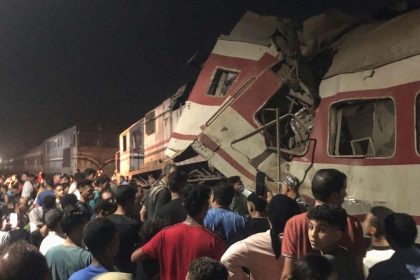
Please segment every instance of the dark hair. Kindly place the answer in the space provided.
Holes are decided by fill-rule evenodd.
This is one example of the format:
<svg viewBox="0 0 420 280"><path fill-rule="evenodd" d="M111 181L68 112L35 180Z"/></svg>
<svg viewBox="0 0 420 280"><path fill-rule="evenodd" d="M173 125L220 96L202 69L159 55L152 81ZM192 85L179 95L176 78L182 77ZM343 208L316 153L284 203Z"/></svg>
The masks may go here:
<svg viewBox="0 0 420 280"><path fill-rule="evenodd" d="M74 175L74 181L77 183L85 179L85 177L86 177L84 173L78 172L77 171Z"/></svg>
<svg viewBox="0 0 420 280"><path fill-rule="evenodd" d="M159 179L161 179L169 174L171 169L176 169L178 168L176 164L172 163L168 163L170 164L166 164L162 169L161 174L159 177Z"/></svg>
<svg viewBox="0 0 420 280"><path fill-rule="evenodd" d="M54 187L54 183L53 176L47 175L45 179L45 183L48 187L49 186L53 188Z"/></svg>
<svg viewBox="0 0 420 280"><path fill-rule="evenodd" d="M322 256L312 255L308 255L299 260L293 268L292 273L290 280L323 280L328 279L334 271L333 265L326 257Z"/></svg>
<svg viewBox="0 0 420 280"><path fill-rule="evenodd" d="M117 188L115 194L115 199L117 204L123 206L127 205L128 202L134 200L135 200L137 189L135 186L127 185L122 185L118 187Z"/></svg>
<svg viewBox="0 0 420 280"><path fill-rule="evenodd" d="M292 217L300 213L300 209L297 203L292 199L284 195L279 194L274 196L268 204L267 213L268 218L272 226L270 232L272 248L276 258L279 258L281 250L281 244L279 236L280 233L283 233L286 222Z"/></svg>
<svg viewBox="0 0 420 280"><path fill-rule="evenodd" d="M164 220L158 218L154 220L147 220L142 226L140 230L140 240L142 244L145 244L162 229L167 225Z"/></svg>
<svg viewBox="0 0 420 280"><path fill-rule="evenodd" d="M323 204L325 205L320 205L313 208L307 213L308 220L322 221L327 222L329 226L335 227L340 230L344 232L347 226L347 213L343 208L327 204Z"/></svg>
<svg viewBox="0 0 420 280"><path fill-rule="evenodd" d="M232 177L228 177L226 181L228 185L233 186L233 184L234 184L241 181L241 180L240 176L230 176Z"/></svg>
<svg viewBox="0 0 420 280"><path fill-rule="evenodd" d="M14 280L27 279L37 279L41 280L48 279L50 272L45 258L36 247L24 241L17 241L12 243L7 243L0 248L0 279ZM5 258L6 254L8 257Z"/></svg>
<svg viewBox="0 0 420 280"><path fill-rule="evenodd" d="M86 178L87 177L91 175L95 175L96 174L96 170L92 168L88 168L84 170L84 174Z"/></svg>
<svg viewBox="0 0 420 280"><path fill-rule="evenodd" d="M63 230L67 235L71 233L74 229L83 224L87 221L87 217L83 211L76 207L70 206L68 206L64 211L63 215L61 219L61 225Z"/></svg>
<svg viewBox="0 0 420 280"><path fill-rule="evenodd" d="M100 197L95 201L94 208L95 209L93 209L96 215L100 214L102 211L103 216L107 216L110 215L114 213L117 207L115 204L108 200L104 200Z"/></svg>
<svg viewBox="0 0 420 280"><path fill-rule="evenodd" d="M193 261L190 265L188 271L190 280L227 280L229 275L226 267L218 261L207 257L202 257Z"/></svg>
<svg viewBox="0 0 420 280"><path fill-rule="evenodd" d="M234 188L230 183L226 182L222 182L217 184L217 185L213 187L213 192L214 198L219 205L224 208L228 208L230 204L231 204L235 194L235 192Z"/></svg>
<svg viewBox="0 0 420 280"><path fill-rule="evenodd" d="M347 178L345 174L335 169L321 169L316 172L312 181L312 191L314 198L325 203L327 203L332 194L340 192L345 185Z"/></svg>
<svg viewBox="0 0 420 280"><path fill-rule="evenodd" d="M386 238L392 247L407 248L411 247L414 243L417 236L417 231L416 224L413 218L409 215L405 213L392 213L385 217L384 221L385 227L385 232Z"/></svg>
<svg viewBox="0 0 420 280"><path fill-rule="evenodd" d="M266 210L267 206L267 201L263 198L258 196L254 193L251 193L248 197L247 199L248 201L253 203L255 207L255 210L259 212L263 212Z"/></svg>
<svg viewBox="0 0 420 280"><path fill-rule="evenodd" d="M60 209L54 209L50 210L45 214L44 219L46 225L50 230L54 229L60 224L63 213Z"/></svg>
<svg viewBox="0 0 420 280"><path fill-rule="evenodd" d="M110 178L106 175L100 175L102 176L98 176L95 180L95 184L100 185L102 185L106 183L110 182Z"/></svg>
<svg viewBox="0 0 420 280"><path fill-rule="evenodd" d="M84 188L86 186L91 186L92 188L92 181L87 179L84 179L77 182L77 189L80 190Z"/></svg>
<svg viewBox="0 0 420 280"><path fill-rule="evenodd" d="M66 178L64 179L70 180L70 179L69 175L65 173L66 174L61 175L60 179L61 178L62 179Z"/></svg>
<svg viewBox="0 0 420 280"><path fill-rule="evenodd" d="M51 195L48 195L44 197L42 201L39 202L42 204L42 208L43 208L45 212L45 210L52 209L56 207L56 200L55 196Z"/></svg>
<svg viewBox="0 0 420 280"><path fill-rule="evenodd" d="M103 253L113 240L117 233L117 229L115 224L112 221L105 218L98 218L88 222L85 227L83 231L83 240L85 244L94 257L100 257L102 253Z"/></svg>
<svg viewBox="0 0 420 280"><path fill-rule="evenodd" d="M187 182L187 174L184 172L178 171L178 170L174 172L169 174L168 177L167 184L170 191L174 193L179 193L183 187L184 187Z"/></svg>
<svg viewBox="0 0 420 280"><path fill-rule="evenodd" d="M211 190L208 186L199 184L187 184L182 191L182 197L183 205L188 215L194 217L200 213L204 209L202 208L208 207Z"/></svg>
<svg viewBox="0 0 420 280"><path fill-rule="evenodd" d="M385 230L384 219L385 217L393 212L392 210L386 207L380 206L375 206L370 209L370 213L372 214L371 220L370 218L369 223L372 226L376 228L376 230L375 237L379 238L385 236Z"/></svg>
<svg viewBox="0 0 420 280"><path fill-rule="evenodd" d="M61 203L62 209L63 209L70 205L76 205L78 201L77 196L74 194L65 194L61 199Z"/></svg>

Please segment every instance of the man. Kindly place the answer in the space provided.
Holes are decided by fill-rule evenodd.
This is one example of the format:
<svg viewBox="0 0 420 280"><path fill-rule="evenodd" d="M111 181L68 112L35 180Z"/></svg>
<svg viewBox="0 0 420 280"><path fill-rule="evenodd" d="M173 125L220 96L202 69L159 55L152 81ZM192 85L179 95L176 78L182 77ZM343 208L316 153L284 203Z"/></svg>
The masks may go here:
<svg viewBox="0 0 420 280"><path fill-rule="evenodd" d="M299 191L300 183L297 177L290 175L288 175L280 181L281 186L280 187L280 193L289 197L293 199L297 202L300 207L302 212L306 212L309 205L308 204L303 197L300 196Z"/></svg>
<svg viewBox="0 0 420 280"><path fill-rule="evenodd" d="M254 193L251 193L247 199L247 204L248 212L250 217L248 227L248 231L247 235L253 235L253 234L267 231L270 227L266 214L267 201L263 198L258 196Z"/></svg>
<svg viewBox="0 0 420 280"><path fill-rule="evenodd" d="M22 174L21 179L24 183L22 190L21 197L26 199L27 200L29 199L31 195L33 190L33 186L30 180L29 174L25 172L25 173Z"/></svg>
<svg viewBox="0 0 420 280"><path fill-rule="evenodd" d="M54 182L52 177L51 176L47 176L45 179L44 184L44 189L37 197L35 201L35 204L40 206L44 206L43 203L44 199L48 196L52 196L55 198Z"/></svg>
<svg viewBox="0 0 420 280"><path fill-rule="evenodd" d="M295 262L306 255L319 253L312 249L307 235L309 222L307 217L307 213L302 213L291 218L287 223L285 227L282 243L282 254L285 258L284 267L282 277L283 280L288 279L291 275L292 269ZM335 169L321 169L316 172L312 181L312 192L315 199L315 206L321 205L326 203L340 207L344 201L346 195L347 181L346 175ZM363 268L362 259L365 254L365 250L362 227L356 220L349 216L347 217L347 229L340 240L339 245L349 249L354 256L361 274Z"/></svg>
<svg viewBox="0 0 420 280"><path fill-rule="evenodd" d="M363 229L366 236L370 237L370 247L367 252L363 260L364 268L364 272L367 277L370 268L377 263L389 259L393 255L395 251L391 248L388 242L385 237L385 231L384 218L388 215L394 213L391 209L381 206L376 206L371 208L365 219L363 223Z"/></svg>
<svg viewBox="0 0 420 280"><path fill-rule="evenodd" d="M115 259L115 264L119 271L129 273L135 273L136 265L130 262L130 257L136 248L139 242L139 238L138 233L141 225L138 222L131 218L134 214L135 204L135 198L137 190L134 186L126 185L118 187L115 194L116 204L117 202L117 209L114 214L108 216L107 218L112 221L116 225L120 242L118 253Z"/></svg>
<svg viewBox="0 0 420 280"><path fill-rule="evenodd" d="M252 193L246 190L244 185L239 176L232 176L227 179L227 184L233 187L235 191L234 193L234 197L229 207L230 210L240 215L245 216L248 214L247 203L247 198L250 193Z"/></svg>
<svg viewBox="0 0 420 280"><path fill-rule="evenodd" d="M161 176L159 180L153 184L149 196L148 196L144 206L146 209L147 220L154 220L156 217L157 208L158 209L170 201L171 199L170 191L167 187L167 182L169 174L173 173L177 170L177 166L174 164L167 164L162 170Z"/></svg>
<svg viewBox="0 0 420 280"><path fill-rule="evenodd" d="M387 280L408 279L420 279L420 250L414 246L417 235L417 230L415 221L410 215L403 213L393 213L386 216L384 220L385 228L385 235L387 240L395 252L389 260L380 262L372 267L369 271L368 280L387 279Z"/></svg>
<svg viewBox="0 0 420 280"><path fill-rule="evenodd" d="M104 218L99 218L89 222L86 226L83 232L83 240L88 249L92 253L93 259L91 265L74 273L70 278L70 280L89 280L100 274L112 271L114 271L113 260L117 253L118 253L119 241L115 224L109 220Z"/></svg>
<svg viewBox="0 0 420 280"><path fill-rule="evenodd" d="M71 184L68 191L68 194L75 194L78 200L80 199L80 193L77 188L79 182L80 182L86 179L84 173L78 172L77 171L74 175L74 180Z"/></svg>
<svg viewBox="0 0 420 280"><path fill-rule="evenodd" d="M245 238L247 234L248 219L238 214L228 210L234 196L235 189L228 183L224 183L222 182L213 187L213 192L211 196L211 208L205 217L204 224L207 228L221 235L228 246L236 242Z"/></svg>
<svg viewBox="0 0 420 280"><path fill-rule="evenodd" d="M48 229L48 234L42 241L39 249L41 253L45 256L49 249L56 246L64 244L65 236L64 232L61 227L61 219L64 213L59 209L52 209L47 212L44 219L46 225Z"/></svg>
<svg viewBox="0 0 420 280"><path fill-rule="evenodd" d="M92 217L94 213L92 208L89 203L94 197L94 189L92 185L92 181L85 179L86 180L79 181L77 187L80 194L79 203L78 201L78 206L85 214L89 221Z"/></svg>
<svg viewBox="0 0 420 280"><path fill-rule="evenodd" d="M225 266L218 261L207 257L201 257L201 258L194 260L189 267L187 277L186 275L186 280L227 280L229 275L227 270Z"/></svg>
<svg viewBox="0 0 420 280"><path fill-rule="evenodd" d="M220 259L226 249L226 245L220 237L203 227L203 222L209 207L210 188L204 185L186 185L182 192L182 200L188 216L184 222L165 228L158 233L148 242L142 247L134 252L131 257L132 262L138 262L150 259L158 259L160 264L160 279L167 280L184 280L187 274L188 268L191 262L197 258L206 256L215 259Z"/></svg>
<svg viewBox="0 0 420 280"><path fill-rule="evenodd" d="M0 279L15 280L27 279L50 280L50 272L45 257L39 253L38 249L34 246L22 241L18 241L7 245L0 248Z"/></svg>
<svg viewBox="0 0 420 280"><path fill-rule="evenodd" d="M90 253L82 248L82 235L83 229L88 220L87 219L85 213L76 207L74 208L70 207L65 210L61 220L61 226L66 236L66 238L63 244L51 248L47 251L46 256L47 261L52 273L53 280L66 280L75 272L88 266L92 262L92 257Z"/></svg>
<svg viewBox="0 0 420 280"><path fill-rule="evenodd" d="M157 209L156 217L163 220L166 225L173 225L177 223L183 222L186 218L187 214L185 210L182 206L182 199L180 194L182 189L185 185L187 180L187 173L176 171L168 176L168 187L171 194L171 201L164 205L159 209Z"/></svg>
<svg viewBox="0 0 420 280"><path fill-rule="evenodd" d="M87 168L87 170L86 168L84 172L85 178L86 179L91 181L95 181L94 180L96 176L97 172L95 169L91 168Z"/></svg>
<svg viewBox="0 0 420 280"><path fill-rule="evenodd" d="M361 273L359 272L354 258L350 252L346 248L338 246L338 242L346 229L347 223L347 214L345 210L340 207L323 204L324 205L317 206L310 210L307 215L309 221L308 236L312 248L318 251L333 263L334 269L337 273L340 280L351 280L364 279Z"/></svg>

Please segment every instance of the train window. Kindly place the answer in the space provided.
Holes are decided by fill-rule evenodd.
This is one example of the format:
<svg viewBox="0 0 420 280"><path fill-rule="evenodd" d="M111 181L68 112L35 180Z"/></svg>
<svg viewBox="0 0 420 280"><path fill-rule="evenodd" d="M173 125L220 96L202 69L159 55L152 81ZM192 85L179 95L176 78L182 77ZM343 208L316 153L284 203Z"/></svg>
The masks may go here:
<svg viewBox="0 0 420 280"><path fill-rule="evenodd" d="M145 115L145 130L147 135L149 135L155 132L155 113L153 110Z"/></svg>
<svg viewBox="0 0 420 280"><path fill-rule="evenodd" d="M123 135L122 143L123 141L122 145L123 143L123 151L127 151L127 135Z"/></svg>
<svg viewBox="0 0 420 280"><path fill-rule="evenodd" d="M207 94L209 95L223 97L226 93L237 77L238 76L238 72L231 71L223 69L217 69L215 74L208 91Z"/></svg>
<svg viewBox="0 0 420 280"><path fill-rule="evenodd" d="M340 102L333 104L331 108L330 123L329 154L336 156L350 156L373 157L390 157L394 153L395 145L395 108L393 100L389 99L371 99L367 100L349 100Z"/></svg>

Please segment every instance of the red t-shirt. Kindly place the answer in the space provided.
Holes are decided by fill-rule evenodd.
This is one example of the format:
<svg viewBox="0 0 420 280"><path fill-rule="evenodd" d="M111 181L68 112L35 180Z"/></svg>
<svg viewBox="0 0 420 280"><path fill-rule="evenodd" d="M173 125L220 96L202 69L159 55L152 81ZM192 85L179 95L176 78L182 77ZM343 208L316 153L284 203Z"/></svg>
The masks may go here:
<svg viewBox="0 0 420 280"><path fill-rule="evenodd" d="M226 246L224 242L219 236L203 227L192 226L184 223L180 223L163 229L140 249L154 259L158 259L160 264L160 279L174 280L175 279L184 280L186 276L190 263L197 258L206 256L214 259L219 260L226 250Z"/></svg>
<svg viewBox="0 0 420 280"><path fill-rule="evenodd" d="M319 254L319 252L312 249L309 240L308 235L309 221L307 217L307 213L303 213L293 217L287 221L283 234L282 249L282 255L288 257L300 259L302 257L311 254ZM340 240L338 245L346 248L354 254L352 255L362 255L366 251L362 228L360 223L352 217L348 215L347 222L347 229Z"/></svg>

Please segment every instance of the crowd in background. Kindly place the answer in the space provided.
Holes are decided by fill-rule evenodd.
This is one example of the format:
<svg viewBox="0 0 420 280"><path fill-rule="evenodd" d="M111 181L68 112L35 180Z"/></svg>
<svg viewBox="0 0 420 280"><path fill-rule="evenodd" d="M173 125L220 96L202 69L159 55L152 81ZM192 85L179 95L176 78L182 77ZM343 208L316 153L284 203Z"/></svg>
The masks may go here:
<svg viewBox="0 0 420 280"><path fill-rule="evenodd" d="M148 183L117 176L111 178L91 168L74 174L14 174L0 177L0 280L27 279L80 280L91 279L187 279L191 280L256 279L296 280L341 279L420 279L420 250L415 247L417 232L416 224L411 216L380 206L373 207L362 223L346 213L342 206L346 194L347 176L336 169L320 169L312 178L312 200L299 194L300 180L290 175L282 180L276 194L260 185L253 193L246 190L239 176L234 176L215 183L188 184L187 175L174 164L165 165L159 178L149 178Z"/></svg>

